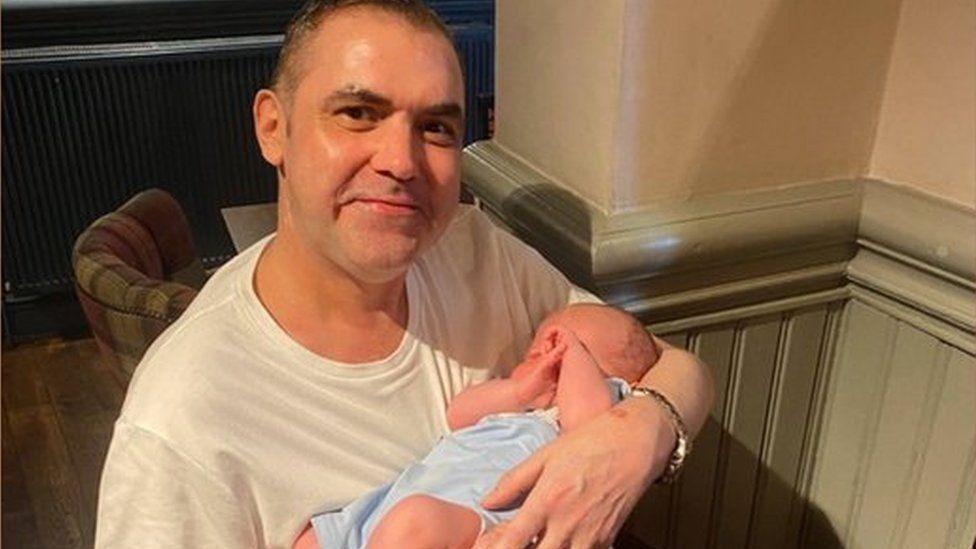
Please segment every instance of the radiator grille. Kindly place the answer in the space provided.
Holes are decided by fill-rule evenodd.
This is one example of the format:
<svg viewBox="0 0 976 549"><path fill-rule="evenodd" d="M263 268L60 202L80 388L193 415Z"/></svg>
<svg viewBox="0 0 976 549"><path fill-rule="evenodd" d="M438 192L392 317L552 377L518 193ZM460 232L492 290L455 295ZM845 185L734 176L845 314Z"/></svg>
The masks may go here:
<svg viewBox="0 0 976 549"><path fill-rule="evenodd" d="M219 212L222 207L275 200L276 188L273 170L262 161L251 126L250 108L254 92L266 82L273 68L281 37L225 39L4 51L2 110L3 138L2 177L3 271L4 289L8 295L26 295L66 290L71 284L70 253L74 239L92 220L113 209L143 188L158 187L169 190L186 209L200 254L208 267L220 264L234 253ZM490 25L468 24L454 28L466 68L469 119L466 141L484 137L487 127L478 109L493 90L493 31Z"/></svg>

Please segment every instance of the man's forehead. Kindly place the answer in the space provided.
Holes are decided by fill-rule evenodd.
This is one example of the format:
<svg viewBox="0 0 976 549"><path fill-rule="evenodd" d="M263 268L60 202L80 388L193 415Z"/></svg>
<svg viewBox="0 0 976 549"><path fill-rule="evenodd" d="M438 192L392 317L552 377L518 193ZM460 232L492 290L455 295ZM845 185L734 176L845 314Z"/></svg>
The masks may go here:
<svg viewBox="0 0 976 549"><path fill-rule="evenodd" d="M418 27L400 16L383 12L376 8L361 8L357 7L332 15L319 26L302 53L303 74L314 72L321 78L326 78L332 90L347 89L358 87L383 92L386 85L401 82L410 76L424 75L417 83L441 88L442 100L452 99L458 90L463 94L463 83L458 59L450 42L435 31ZM398 76L394 82L390 80L391 74Z"/></svg>
<svg viewBox="0 0 976 549"><path fill-rule="evenodd" d="M312 42L316 42L319 47L316 55L334 57L338 54L354 60L365 59L378 50L386 49L385 54L396 53L404 54L423 48L428 50L437 49L446 59L458 62L456 54L449 39L434 29L424 27L407 19L401 15L386 12L377 7L357 6L329 15L314 32Z"/></svg>

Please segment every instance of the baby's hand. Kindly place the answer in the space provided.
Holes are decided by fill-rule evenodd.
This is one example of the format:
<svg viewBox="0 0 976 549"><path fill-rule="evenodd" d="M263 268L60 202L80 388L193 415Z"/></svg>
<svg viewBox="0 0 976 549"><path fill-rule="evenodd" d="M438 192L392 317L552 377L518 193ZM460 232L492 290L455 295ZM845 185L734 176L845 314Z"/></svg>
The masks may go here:
<svg viewBox="0 0 976 549"><path fill-rule="evenodd" d="M557 344L564 348L563 360L589 359L590 354L586 347L578 338L574 332L564 329L559 329L558 333L554 336Z"/></svg>
<svg viewBox="0 0 976 549"><path fill-rule="evenodd" d="M549 407L555 397L561 362L566 349L563 344L557 343L547 351L532 354L514 370L511 377L516 381L516 391L517 397L522 406L527 409L535 409Z"/></svg>

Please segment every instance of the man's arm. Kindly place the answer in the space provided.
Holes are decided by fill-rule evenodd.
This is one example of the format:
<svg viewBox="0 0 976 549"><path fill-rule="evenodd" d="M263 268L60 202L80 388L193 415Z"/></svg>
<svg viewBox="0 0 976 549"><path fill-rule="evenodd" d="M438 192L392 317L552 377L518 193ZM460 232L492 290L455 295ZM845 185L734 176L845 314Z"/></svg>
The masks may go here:
<svg viewBox="0 0 976 549"><path fill-rule="evenodd" d="M703 426L706 421L714 399L714 382L710 369L689 352L676 347L657 337L652 335L659 352L660 357L657 363L645 373L638 385L655 389L665 395L678 411L688 431L689 437L694 438ZM648 399L632 399L644 401Z"/></svg>
<svg viewBox="0 0 976 549"><path fill-rule="evenodd" d="M551 549L565 546L582 547L607 547L649 484L662 473L675 444L676 436L665 411L656 403L647 398L629 398L572 432L565 434L507 473L483 503L487 507L501 507L527 492L528 496L516 517L492 538L479 539L478 548L523 547L544 530L538 549ZM654 338L662 352L660 358L640 382L666 395L680 413L690 434L698 433L705 420L714 396L711 374L706 366L689 353Z"/></svg>
<svg viewBox="0 0 976 549"><path fill-rule="evenodd" d="M244 503L198 465L182 455L156 435L120 420L116 425L101 481L97 517L95 547L107 549L130 547L167 549L175 547L256 547L260 544Z"/></svg>

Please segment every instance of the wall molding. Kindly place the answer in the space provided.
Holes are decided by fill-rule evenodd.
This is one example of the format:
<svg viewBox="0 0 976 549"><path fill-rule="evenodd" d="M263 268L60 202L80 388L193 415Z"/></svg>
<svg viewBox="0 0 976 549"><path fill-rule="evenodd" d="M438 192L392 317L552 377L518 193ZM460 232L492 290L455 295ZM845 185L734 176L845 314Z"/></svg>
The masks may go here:
<svg viewBox="0 0 976 549"><path fill-rule="evenodd" d="M540 251L578 283L593 290L610 302L628 309L660 330L673 331L708 322L720 322L827 300L862 299L874 303L880 298L895 304L887 307L917 325L929 323L928 331L967 334L952 339L967 349L976 327L976 211L899 186L868 179L826 181L663 202L650 207L607 215L585 202L510 151L488 140L470 145L463 153L462 179L479 200L483 208Z"/></svg>
<svg viewBox="0 0 976 549"><path fill-rule="evenodd" d="M892 258L912 261L914 266L930 271L976 290L976 211L957 204L928 195L911 188L866 178L861 183L863 197L858 232L862 245Z"/></svg>
<svg viewBox="0 0 976 549"><path fill-rule="evenodd" d="M857 288L863 288L891 298L941 321L963 330L973 331L976 324L976 314L973 289L967 284L958 284L946 279L890 258L869 249L861 249L850 262L847 268L848 279Z"/></svg>

